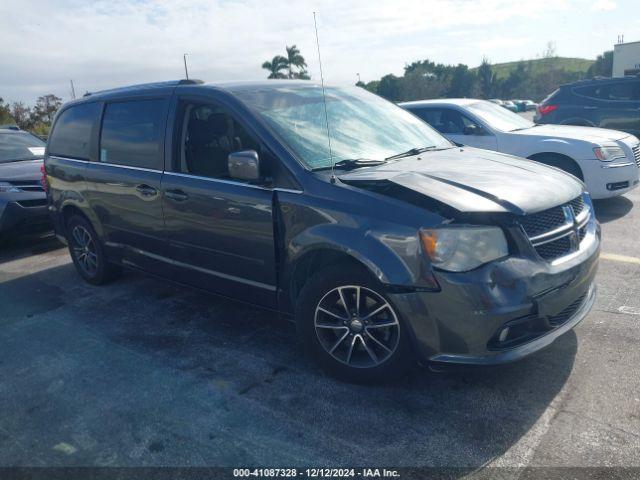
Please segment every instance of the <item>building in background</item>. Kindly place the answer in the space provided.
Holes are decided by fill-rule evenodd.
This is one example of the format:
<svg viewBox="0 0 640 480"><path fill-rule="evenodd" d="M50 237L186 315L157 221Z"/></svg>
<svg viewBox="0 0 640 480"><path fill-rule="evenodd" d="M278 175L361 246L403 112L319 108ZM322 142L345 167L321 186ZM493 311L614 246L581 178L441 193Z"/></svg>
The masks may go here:
<svg viewBox="0 0 640 480"><path fill-rule="evenodd" d="M640 41L637 42L621 43L614 45L613 65L612 74L613 77L621 77L627 75L633 75L640 74Z"/></svg>

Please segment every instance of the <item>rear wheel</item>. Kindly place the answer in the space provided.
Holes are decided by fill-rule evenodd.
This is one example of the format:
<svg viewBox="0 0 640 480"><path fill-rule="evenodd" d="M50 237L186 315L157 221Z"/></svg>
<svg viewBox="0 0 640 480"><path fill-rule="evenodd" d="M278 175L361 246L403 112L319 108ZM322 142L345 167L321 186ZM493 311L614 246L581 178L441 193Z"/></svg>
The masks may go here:
<svg viewBox="0 0 640 480"><path fill-rule="evenodd" d="M355 382L378 382L398 379L414 362L407 331L398 312L385 295L382 285L365 272L357 268L335 266L324 269L311 278L302 290L297 304L296 321L301 342L321 366L338 377Z"/></svg>
<svg viewBox="0 0 640 480"><path fill-rule="evenodd" d="M95 231L88 220L79 215L74 215L69 220L67 224L67 238L70 254L77 271L84 280L95 285L99 285L107 283L115 278L120 272L119 266L109 263L102 246Z"/></svg>

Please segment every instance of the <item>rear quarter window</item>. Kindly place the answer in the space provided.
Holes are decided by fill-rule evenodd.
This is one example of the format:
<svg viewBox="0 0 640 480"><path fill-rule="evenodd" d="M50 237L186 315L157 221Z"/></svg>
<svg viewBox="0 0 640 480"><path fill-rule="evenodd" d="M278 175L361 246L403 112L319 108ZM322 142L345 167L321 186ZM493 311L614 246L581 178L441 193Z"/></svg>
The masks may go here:
<svg viewBox="0 0 640 480"><path fill-rule="evenodd" d="M91 135L93 127L99 116L100 110L100 105L95 102L90 103L85 103L69 107L59 115L49 139L49 154L52 155L84 160L89 160L90 154Z"/></svg>
<svg viewBox="0 0 640 480"><path fill-rule="evenodd" d="M141 100L110 103L106 105L102 123L99 160L106 163L152 169L162 169L162 150L166 109L166 100Z"/></svg>

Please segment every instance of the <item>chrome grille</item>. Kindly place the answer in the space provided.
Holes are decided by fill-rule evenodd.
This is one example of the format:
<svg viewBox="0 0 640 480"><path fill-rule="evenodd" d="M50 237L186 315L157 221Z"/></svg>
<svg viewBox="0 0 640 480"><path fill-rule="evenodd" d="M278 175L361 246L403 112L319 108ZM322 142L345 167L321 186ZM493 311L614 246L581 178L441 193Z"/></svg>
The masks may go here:
<svg viewBox="0 0 640 480"><path fill-rule="evenodd" d="M15 181L10 181L6 182L14 187L18 188L23 191L44 191L41 182L38 180L30 181L32 180L13 180Z"/></svg>
<svg viewBox="0 0 640 480"><path fill-rule="evenodd" d="M552 260L563 256L571 252L571 243L569 238L570 237L566 236L540 245L535 247L538 254L541 257L546 260Z"/></svg>
<svg viewBox="0 0 640 480"><path fill-rule="evenodd" d="M39 207L48 205L47 204L47 200L45 199L34 199L30 200L23 200L15 202L18 203L21 207L28 208Z"/></svg>
<svg viewBox="0 0 640 480"><path fill-rule="evenodd" d="M635 145L637 146L632 147L632 149L636 164L640 169L640 144Z"/></svg>
<svg viewBox="0 0 640 480"><path fill-rule="evenodd" d="M538 213L523 216L518 221L539 256L546 261L552 261L578 250L580 244L586 236L587 230L587 223L590 212L585 213L585 205L583 197L579 196L567 203Z"/></svg>
<svg viewBox="0 0 640 480"><path fill-rule="evenodd" d="M554 208L523 217L520 222L525 231L530 238L557 228L565 223L565 217L561 207L554 207Z"/></svg>
<svg viewBox="0 0 640 480"><path fill-rule="evenodd" d="M576 217L578 217L584 208L584 200L582 196L580 196L569 202L573 210L575 218Z"/></svg>

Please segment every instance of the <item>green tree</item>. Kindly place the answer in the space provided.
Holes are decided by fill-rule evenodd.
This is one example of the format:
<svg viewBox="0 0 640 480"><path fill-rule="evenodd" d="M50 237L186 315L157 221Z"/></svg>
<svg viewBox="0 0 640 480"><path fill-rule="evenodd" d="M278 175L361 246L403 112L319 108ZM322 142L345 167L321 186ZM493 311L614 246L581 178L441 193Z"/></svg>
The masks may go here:
<svg viewBox="0 0 640 480"><path fill-rule="evenodd" d="M388 74L381 78L377 87L377 94L391 101L396 101L400 100L400 82L398 77L392 74Z"/></svg>
<svg viewBox="0 0 640 480"><path fill-rule="evenodd" d="M271 61L266 61L262 64L262 68L268 70L269 74L268 79L282 79L287 77L281 71L287 69L288 59L280 55L275 55Z"/></svg>
<svg viewBox="0 0 640 480"><path fill-rule="evenodd" d="M34 123L42 123L50 126L53 120L53 118L58 109L62 106L62 99L52 94L48 94L38 98L35 106L33 110L33 115Z"/></svg>
<svg viewBox="0 0 640 480"><path fill-rule="evenodd" d="M0 125L13 125L15 122L11 115L9 105L5 103L3 97L0 97Z"/></svg>
<svg viewBox="0 0 640 480"><path fill-rule="evenodd" d="M27 106L22 102L14 102L11 106L11 115L20 129L29 130L33 128L34 124L33 113L31 108Z"/></svg>
<svg viewBox="0 0 640 480"><path fill-rule="evenodd" d="M516 68L510 72L509 76L504 81L499 84L499 93L501 98L525 97L529 94L528 89L527 80L531 77L526 67L525 62L519 62Z"/></svg>
<svg viewBox="0 0 640 480"><path fill-rule="evenodd" d="M482 64L478 68L478 78L480 90L481 95L485 98L491 98L494 92L496 80L495 75L489 62L487 58L483 58Z"/></svg>
<svg viewBox="0 0 640 480"><path fill-rule="evenodd" d="M467 65L459 64L453 69L450 86L447 92L447 96L452 97L469 97L473 96L473 91L476 80L476 76L474 72L469 69Z"/></svg>
<svg viewBox="0 0 640 480"><path fill-rule="evenodd" d="M613 51L606 51L597 57L595 62L590 66L587 72L588 76L601 76L610 77L612 76L613 58Z"/></svg>
<svg viewBox="0 0 640 480"><path fill-rule="evenodd" d="M301 78L308 79L309 77L306 71L306 61L295 44L290 47L286 45L286 61L288 72L288 79ZM293 71L295 66L298 70L298 72Z"/></svg>

